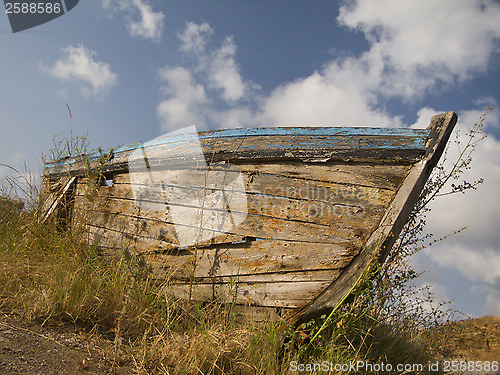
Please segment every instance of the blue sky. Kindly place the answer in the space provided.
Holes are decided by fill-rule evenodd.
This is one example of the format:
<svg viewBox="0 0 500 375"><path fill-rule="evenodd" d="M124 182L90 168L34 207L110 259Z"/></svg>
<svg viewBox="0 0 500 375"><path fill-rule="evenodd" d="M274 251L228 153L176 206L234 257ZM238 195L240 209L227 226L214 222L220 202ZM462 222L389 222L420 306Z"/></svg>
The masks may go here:
<svg viewBox="0 0 500 375"><path fill-rule="evenodd" d="M52 135L84 134L88 130L92 147L110 148L121 144L151 139L166 132L195 124L199 130L230 127L279 126L427 126L432 114L453 110L459 113L462 136L476 122L487 106L495 107L487 117L485 131L489 137L478 145L472 166L465 179L472 180L483 177L485 182L470 194L444 197L434 202L428 221L429 231L440 237L464 226L470 226L467 230L421 252L413 261L420 270L428 270L418 283L431 285L438 300L453 300L452 307L470 315L500 314L500 200L497 193L500 180L500 89L500 5L499 1L442 0L274 1L229 1L83 0L67 14L41 26L15 34L11 32L6 13L0 11L0 107L2 132L0 162L23 170L24 162L36 175L42 171L41 155L52 148ZM9 170L0 168L0 178ZM72 116L70 120L66 104L71 108Z"/></svg>

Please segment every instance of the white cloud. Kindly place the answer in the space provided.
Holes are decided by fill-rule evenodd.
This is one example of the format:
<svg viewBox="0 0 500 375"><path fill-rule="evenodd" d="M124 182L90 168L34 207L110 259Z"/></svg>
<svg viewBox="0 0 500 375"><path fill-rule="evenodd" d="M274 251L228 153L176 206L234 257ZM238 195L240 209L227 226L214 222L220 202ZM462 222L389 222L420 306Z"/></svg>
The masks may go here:
<svg viewBox="0 0 500 375"><path fill-rule="evenodd" d="M178 35L178 37L182 43L180 48L184 52L193 52L197 54L201 54L205 52L205 47L208 40L210 36L214 33L212 29L208 23L204 23L199 25L192 22L188 22L183 32Z"/></svg>
<svg viewBox="0 0 500 375"><path fill-rule="evenodd" d="M167 131L171 131L188 126L193 125L200 127L204 126L206 119L204 119L203 113L209 101L203 86L195 82L191 73L189 70L181 67L166 67L159 71L160 80L165 83L164 92L169 98L160 102L157 108L158 115L162 121L162 130Z"/></svg>
<svg viewBox="0 0 500 375"><path fill-rule="evenodd" d="M282 85L265 97L249 90L253 86L244 80L235 59L236 46L232 38L227 38L219 49L207 50L208 42L214 33L209 24L187 23L185 28L179 35L181 50L192 55L197 61L197 65L193 70L195 78L206 87L207 93L212 88L226 102L232 105L244 98L254 106L246 113L253 113L246 126L257 124L280 125L329 125L402 126L401 118L389 114L380 107L381 99L400 97L407 99L424 95L426 91L440 84L467 79L478 73L486 71L491 57L497 47L496 41L500 36L499 22L500 6L490 1L481 3L468 0L435 2L428 0L413 0L402 3L394 0L385 0L381 3L373 0L358 0L341 7L338 21L349 28L362 31L370 43L370 49L359 56L334 60L310 75Z"/></svg>
<svg viewBox="0 0 500 375"><path fill-rule="evenodd" d="M472 249L465 245L456 242L447 245L439 246L437 253L435 248L431 248L431 258L436 261L439 265L444 266L452 267L459 270L464 276L473 281L482 281L492 285L498 285L500 281L500 252L496 249L491 248L487 249Z"/></svg>
<svg viewBox="0 0 500 375"><path fill-rule="evenodd" d="M321 73L316 72L309 76L275 89L265 101L263 108L263 118L262 122L278 126L327 126L331 125L346 126L401 126L400 118L391 116L381 110L372 109L370 95L354 85L350 87L337 84Z"/></svg>
<svg viewBox="0 0 500 375"><path fill-rule="evenodd" d="M392 0L360 0L349 2L340 8L339 23L352 29L362 31L370 44L370 48L359 56L333 60L320 69L309 75L281 85L265 96L252 89L256 86L244 80L236 60L236 45L232 37L228 37L219 48L211 49L207 47L214 32L208 23L198 24L189 22L179 36L181 50L193 57L196 63L191 69L193 78L205 88L208 97L218 97L235 110L210 107L204 115L210 125L220 126L220 122L211 124L210 119L220 120L222 114L244 118L248 121L244 126L251 126L259 124L290 126L294 125L403 126L402 118L388 113L380 103L388 99L396 97L407 99L424 95L431 88L458 80L462 81L487 70L492 54L497 52L500 35L500 5L492 1L446 0L437 3L430 0L410 0L403 3ZM241 105L244 98L246 109Z"/></svg>
<svg viewBox="0 0 500 375"><path fill-rule="evenodd" d="M149 39L159 41L163 32L164 26L164 20L165 16L163 12L155 12L147 0L102 0L103 7L107 10L114 10L118 9L126 13L127 23L127 28L131 36L145 39Z"/></svg>
<svg viewBox="0 0 500 375"><path fill-rule="evenodd" d="M117 84L117 75L111 71L111 65L95 59L97 53L79 44L76 46L69 46L63 50L64 56L53 64L52 68L41 66L42 70L46 71L56 78L64 81L77 83L82 88L84 95L97 95L107 93L111 88Z"/></svg>
<svg viewBox="0 0 500 375"><path fill-rule="evenodd" d="M448 286L449 295L454 297L454 299L458 299L460 294L474 295L479 293L485 296L484 305L474 306L474 310L478 311L482 314L500 314L500 252L498 248L486 248L485 245L479 242L474 246L467 244L461 244L458 238L454 240L448 239L441 244L429 248L425 250L425 256L442 267L448 267L462 275L471 282L468 290L457 289L457 287L452 285ZM439 287L444 287L441 283Z"/></svg>
<svg viewBox="0 0 500 375"><path fill-rule="evenodd" d="M353 29L362 31L370 44L370 49L359 56L333 60L321 70L276 89L265 102L263 116L269 123L296 125L331 124L377 126L402 126L401 119L390 115L380 109L380 99L396 97L408 99L424 95L426 91L440 84L466 79L487 70L492 54L498 50L498 39L500 35L500 5L492 1L448 0L439 1L425 0L398 1L390 0L359 0L350 2L340 8L339 23Z"/></svg>
<svg viewBox="0 0 500 375"><path fill-rule="evenodd" d="M192 54L198 62L193 70L197 73L209 89L213 89L221 96L224 101L233 103L241 99L249 89L249 84L244 81L241 76L239 67L235 59L237 48L232 37L227 37L219 48L207 51L206 45L213 34L213 30L208 23L198 24L188 22L183 32L178 35L181 44L180 48L183 52Z"/></svg>
<svg viewBox="0 0 500 375"><path fill-rule="evenodd" d="M496 316L500 315L500 290L491 288L489 292L486 297L486 302L484 310L484 314L489 315L496 315Z"/></svg>
<svg viewBox="0 0 500 375"><path fill-rule="evenodd" d="M161 12L154 12L151 6L145 3L141 0L133 0L133 5L135 5L138 10L140 19L136 21L131 20L128 25L128 28L132 36L147 39L159 40L163 31L164 21L165 15Z"/></svg>
<svg viewBox="0 0 500 375"><path fill-rule="evenodd" d="M200 128L216 124L220 126L224 123L231 122L230 126L248 126L255 118L251 109L241 104L244 99L247 103L257 99L253 91L257 86L243 79L236 61L236 46L232 37L227 37L219 48L207 49L207 45L214 32L208 23L198 24L188 22L183 30L178 36L181 44L179 49L193 58L193 64L190 68L182 67L164 67L159 73L163 85L162 90L167 97L159 103L157 109L158 115L161 121L163 130L169 130L194 124ZM216 99L230 107L229 109L215 108L210 98Z"/></svg>
<svg viewBox="0 0 500 375"><path fill-rule="evenodd" d="M373 0L360 0L351 2L340 9L339 22L353 29L361 30L370 42L370 49L359 56L333 60L320 70L277 88L266 98L261 98L262 106L256 122L277 125L307 125L384 126L403 126L400 117L390 115L380 108L380 98L400 97L407 99L424 95L426 91L441 83L449 83L457 79L462 81L486 70L492 54L497 50L496 42L500 35L500 25L496 20L500 18L500 5L490 2L476 3L469 0L436 2L415 0L402 2L387 0L382 2Z"/></svg>
<svg viewBox="0 0 500 375"><path fill-rule="evenodd" d="M229 102L239 100L244 96L247 86L240 75L239 68L235 61L236 47L231 37L227 37L222 46L209 56L209 62L208 66L209 74L209 80L210 84L213 88L222 90L222 95L224 100Z"/></svg>
<svg viewBox="0 0 500 375"><path fill-rule="evenodd" d="M221 116L233 116L247 121L243 126L263 125L276 126L308 125L313 126L335 125L356 126L403 126L402 118L388 113L381 104L388 99L396 97L408 99L424 95L431 88L458 80L465 80L487 70L492 54L497 51L500 34L500 23L496 22L500 15L500 6L493 1L447 0L438 3L429 0L393 1L357 0L341 7L338 21L343 25L362 32L370 43L370 48L359 56L333 60L320 69L306 76L279 86L266 96L253 89L255 85L244 80L236 60L236 45L232 37L226 38L221 47L213 49L207 47L214 32L208 23L198 24L190 22L178 36L181 43L180 49L194 58L195 64L191 69L192 75L196 82L204 87L208 98L221 98L231 108L223 109L214 106L221 101L213 101L211 106L206 107L203 116L209 126L221 126Z"/></svg>
<svg viewBox="0 0 500 375"><path fill-rule="evenodd" d="M371 48L359 59L377 61L384 64L386 77L381 88L386 95L401 95L407 98L419 95L439 82L462 81L487 70L492 53L499 50L495 39L500 38L500 3L489 0L482 1L460 0L444 0L437 2L430 0L395 1L391 0L357 0L341 7L338 22L353 29L362 31L371 44Z"/></svg>
<svg viewBox="0 0 500 375"><path fill-rule="evenodd" d="M436 198L431 207L433 212L429 219L429 225L441 235L464 226L468 225L470 229L461 234L458 240L463 244L473 246L479 243L496 247L500 240L500 234L497 229L500 218L500 201L498 197L498 186L500 186L500 141L490 134L478 143L475 151L472 155L472 162L469 169L465 170L459 179L450 181L444 189L450 191L450 183L459 184L465 181L472 182L484 178L484 182L478 186L476 191L469 191L464 194L460 193ZM479 121L480 111L475 110L462 112L456 127L460 136L452 135L447 153L447 161L445 165L447 170L451 170L454 161L458 158L460 151L465 145L468 139L467 134L475 123ZM499 120L495 112L490 112L486 118L486 125L491 127L499 124ZM456 142L457 138L461 142L459 147Z"/></svg>
<svg viewBox="0 0 500 375"><path fill-rule="evenodd" d="M380 75L374 70L367 69L366 64L353 59L342 62L334 62L321 71L277 88L268 96L261 95L258 91L258 86L243 79L236 58L236 45L232 37L227 37L219 48L209 49L207 45L214 30L206 23L200 25L189 22L179 36L181 43L180 49L194 58L195 63L190 70L193 79L204 88L207 96L222 99L230 108L226 110L208 106L191 113L191 117L202 118L206 124L220 126L224 123L230 126L251 126L255 125L278 126L308 125L317 126L337 124L345 125L402 126L401 118L388 115L384 110L373 109L378 98L368 90L380 83ZM174 95L175 87L170 87L168 91L177 100L176 108L180 108L182 98L191 98L180 93ZM193 106L188 103L182 108L194 110ZM166 118L160 116L163 124L167 122ZM185 87L177 85L181 92ZM185 89L190 91L189 84ZM163 101L160 106L165 106Z"/></svg>

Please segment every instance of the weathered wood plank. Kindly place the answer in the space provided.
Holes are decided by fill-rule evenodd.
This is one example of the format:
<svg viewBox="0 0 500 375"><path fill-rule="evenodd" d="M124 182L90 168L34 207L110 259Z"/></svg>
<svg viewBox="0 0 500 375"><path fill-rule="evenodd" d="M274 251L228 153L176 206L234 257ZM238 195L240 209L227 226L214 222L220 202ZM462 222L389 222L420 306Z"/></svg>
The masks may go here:
<svg viewBox="0 0 500 375"><path fill-rule="evenodd" d="M346 186L342 184L310 181L304 182L296 178L277 176L284 188L272 185L274 176L267 174L257 174L246 178L246 188L257 193L263 189L265 194L260 196L249 194L246 198L249 206L237 208L234 212L244 213L245 208L250 215L272 216L278 219L302 221L308 221L316 224L331 225L340 220L345 221L344 226L362 227L366 228L375 225L384 208L390 200L392 192L384 190L380 191L370 187ZM151 201L149 204L158 206L158 212L152 213L142 212L134 208L130 201L123 201L122 198L132 199L133 195L131 189L126 184L129 180L129 174L115 176L113 187L102 187L105 203L101 203L104 212L119 212L149 219L146 223L152 222L156 229L147 233L151 237L165 237L165 231L171 238L175 238L175 228L163 227L160 222L173 224L168 212L164 197L151 197L158 202ZM317 204L315 200L328 200L340 202L346 200L349 204L331 205ZM304 201L278 199L270 194L289 196L300 198L305 197ZM149 225L137 226L133 232L139 228L144 231ZM120 221L118 225L129 225L125 222ZM247 232L241 236L251 235ZM289 183L293 188L286 187ZM346 214L352 217L346 219ZM312 198L307 200L308 195ZM214 236L211 231L210 237ZM190 192L191 188L185 190Z"/></svg>
<svg viewBox="0 0 500 375"><path fill-rule="evenodd" d="M236 283L245 283L254 285L259 284L264 284L298 282L325 282L330 283L338 277L342 271L342 267L337 269L317 270L292 271L279 273L275 272L273 273L251 274L244 275L238 274L227 276L216 276L194 277L192 282L198 285L210 284L229 285ZM179 277L174 273L170 281L175 284L189 284L191 277ZM164 279L171 274L154 272L154 275L160 275L159 279Z"/></svg>
<svg viewBox="0 0 500 375"><path fill-rule="evenodd" d="M426 129L394 128L382 128L378 127L374 128L364 127L270 127L268 128L234 128L200 132L199 135L200 139L211 139L251 137L270 136L292 136L299 137L303 136L316 137L356 137L389 137L416 138L427 137L430 132ZM424 146L419 143L419 147Z"/></svg>
<svg viewBox="0 0 500 375"><path fill-rule="evenodd" d="M233 215L239 215L239 223L243 222L247 214L267 216L283 219L326 225L332 225L350 215L349 221L356 226L365 226L376 222L378 216L382 215L385 208L390 201L394 193L387 191L376 193L359 191L347 192L334 190L327 187L322 191L314 190L300 192L296 189L291 188L283 189L279 187L268 186L266 194L248 194L242 199L238 198L233 203L231 192L224 192L226 199L221 202L213 202L210 195L203 201L193 202L191 198L191 188L175 187L177 195L176 201L182 204L171 203L162 195L162 191L155 188L151 189L146 205L155 209L155 218L172 223L176 222L168 216L170 208L177 206L183 208L203 208L206 215L215 215L210 211L218 211L220 216L229 211ZM108 198L108 204L103 212L122 212L126 210L138 216L147 215L146 210L139 211L143 203L131 199L130 186L123 184L115 184ZM320 197L324 199L301 199L301 194L324 194L328 195ZM298 198L289 198L278 196L282 193L297 196ZM275 192L276 196L269 194Z"/></svg>
<svg viewBox="0 0 500 375"><path fill-rule="evenodd" d="M163 267L163 262L156 262L152 260L152 256L148 255L143 258L152 266L154 271L154 275L161 279L170 279L179 282L188 282L192 279L197 284L208 284L215 283L230 284L236 280L241 282L254 283L282 282L323 281L331 282L336 279L346 265L352 261L352 258L339 259L335 268L329 269L296 270L265 272L260 272L260 269L250 273L242 268L240 274L238 269L234 272L227 275L210 274L206 273L207 269L202 265L195 267L179 267L179 269L171 267Z"/></svg>
<svg viewBox="0 0 500 375"><path fill-rule="evenodd" d="M364 163L343 163L307 164L293 160L285 165L278 163L241 163L236 166L244 172L250 174L255 173L303 179L307 181L316 181L329 182L341 185L365 187L369 187L377 189L383 189L394 190L398 188L412 166L408 165L383 165Z"/></svg>
<svg viewBox="0 0 500 375"><path fill-rule="evenodd" d="M312 247L309 243L288 241L256 240L248 240L235 243L219 244L197 249L167 249L155 252L136 246L136 253L141 255L160 270L168 274L174 274L179 278L192 277L225 276L270 273L280 273L292 271L336 269L345 267L355 255L359 253L360 249L347 242L342 244L316 244ZM102 238L103 242L109 239L113 241L118 238L105 232ZM91 229L98 231L95 227Z"/></svg>
<svg viewBox="0 0 500 375"><path fill-rule="evenodd" d="M156 149L153 153L160 156L151 157L148 161L153 170L166 164L198 159L198 155L194 155L201 145L207 162L237 160L276 159L319 160L382 160L405 160L414 162L424 154L428 131L417 131L410 129L400 129L395 132L391 129L324 128L316 131L305 128L284 129L272 128L270 129L240 129L240 134L223 132L200 133L198 140L191 135L178 135L121 147L113 151L113 158L104 168L103 172L122 171L128 170L129 157L139 148L143 148L147 154L147 148ZM69 159L46 164L46 175L61 175L65 173L84 174L84 164L78 159ZM101 155L91 155L85 157L91 160L97 160ZM191 146L192 141L197 143L196 147Z"/></svg>
<svg viewBox="0 0 500 375"><path fill-rule="evenodd" d="M174 232L193 229L193 233L201 232L197 237L199 244L206 243L211 243L212 239L229 234L242 237L254 237L267 239L303 241L313 243L339 243L351 240L355 245L360 245L362 241L367 235L364 228L352 228L347 226L339 225L333 231L331 226L266 217L249 214L243 223L229 231L218 231L217 229L193 228L182 224L165 222L144 214L139 217L122 213L107 214L97 211L87 210L85 215L91 217L88 222L100 226L110 229L119 228L128 235L142 235L158 239L162 238L169 242L175 242Z"/></svg>
<svg viewBox="0 0 500 375"><path fill-rule="evenodd" d="M118 253L124 248L129 248L133 247L137 251L141 253L156 252L179 251L179 244L176 242L170 242L165 238L159 239L148 235L150 234L143 232L139 233L128 231L119 226L114 226L104 227L88 221L85 225L91 242L98 242L102 247L115 248ZM216 244L229 244L244 241L245 237L229 234L221 234L221 235L210 239L209 241L201 242L196 246L200 247L204 247ZM117 253L111 251L108 253Z"/></svg>
<svg viewBox="0 0 500 375"><path fill-rule="evenodd" d="M271 148L283 142L285 148L300 148L308 145L317 147L324 139L323 145L332 145L336 148L346 147L351 148L369 148L375 145L382 148L400 148L405 147L425 150L425 142L429 135L429 130L425 129L395 128L335 127L293 127L286 128L275 127L269 128L227 129L198 133L198 138L203 145L212 142L220 146L225 142L231 142L232 148L237 149L243 147L242 140L249 139L253 145L263 138L268 141L263 143ZM113 152L116 158L121 158L140 148L164 146L174 148L193 140L192 133L155 138L149 141L120 146L115 148ZM78 159L72 158L46 163L48 168L74 164ZM90 155L91 158L98 158L101 154ZM277 139L277 143L269 142ZM279 142L280 138L287 141Z"/></svg>
<svg viewBox="0 0 500 375"><path fill-rule="evenodd" d="M223 167L211 167L210 171L198 170L182 170L156 171L132 174L125 173L115 175L113 179L114 184L130 185L138 189L150 187L151 190L175 193L176 189L188 189L192 192L203 191L224 191L228 194L232 193L237 196L233 200L239 199L238 193L249 193L269 195L291 198L349 204L366 203L388 195L399 187L409 168L393 168L391 175L385 178L380 169L366 166L364 173L358 168L354 172L358 172L357 177L353 178L354 173L350 172L350 180L346 180L345 176L339 176L340 183L336 181L336 172L324 168L320 171L322 179L316 181L310 177L314 174L313 165L303 168L302 176L295 166L282 165L276 167L275 174L271 174L269 170L258 172L251 170L239 170L240 166L232 166L230 171L226 171ZM370 186L368 181L363 181L364 175L374 180L374 174L378 175L378 186ZM134 197L124 190L125 197ZM241 183L233 183L236 178L241 179ZM390 178L392 185L387 184ZM249 168L245 165L241 168Z"/></svg>
<svg viewBox="0 0 500 375"><path fill-rule="evenodd" d="M312 282L308 281L302 282L295 282L269 283L253 283L251 284L235 282L234 285L222 284L192 284L191 295L202 301L209 301L215 298L229 302L233 301L238 304L262 306L268 306L294 308L301 307L312 301L329 283L327 282ZM172 294L174 297L179 298L187 299L190 294L190 286L187 284L173 284L165 288L165 292Z"/></svg>

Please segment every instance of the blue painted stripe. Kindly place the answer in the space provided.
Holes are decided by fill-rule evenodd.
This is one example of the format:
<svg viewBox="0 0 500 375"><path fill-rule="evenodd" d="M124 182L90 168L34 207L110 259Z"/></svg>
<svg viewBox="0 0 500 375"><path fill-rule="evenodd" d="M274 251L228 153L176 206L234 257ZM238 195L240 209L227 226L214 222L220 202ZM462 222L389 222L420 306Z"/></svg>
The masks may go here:
<svg viewBox="0 0 500 375"><path fill-rule="evenodd" d="M378 128L356 127L304 127L300 128L294 127L277 127L275 128L260 128L238 129L226 129L214 131L200 135L200 139L208 138L229 137L266 136L392 136L417 137L428 136L430 130L424 129L396 128Z"/></svg>
<svg viewBox="0 0 500 375"><path fill-rule="evenodd" d="M266 147L273 148L288 148L289 150L319 148L385 148L418 149L425 149L425 144L431 130L425 129L346 127L292 127L288 128L264 128L228 129L199 133L198 138L202 146L208 146L211 141L240 138L243 140L250 137L280 136L293 137L312 137L311 142L294 142L290 145L276 144L267 144ZM174 147L195 141L193 133L163 136L151 140L120 146L113 149L113 154L126 154L142 147L161 147L167 150ZM77 160L73 158L46 163L48 168L74 164ZM393 137L403 141L404 146L397 145L389 139L379 137ZM88 156L90 160L99 160L100 154L96 152ZM242 144L238 149L248 149L257 148L257 146L246 146ZM359 137L367 137L360 142ZM354 139L348 139L352 137L358 137Z"/></svg>
<svg viewBox="0 0 500 375"><path fill-rule="evenodd" d="M424 129L386 128L352 128L348 127L340 128L331 128L261 128L239 129L227 129L203 133L198 136L202 144L204 139L210 140L214 139L243 138L255 136L293 136L298 137L302 136L319 137L347 137L364 136L368 137L387 136L410 138L421 138L426 139L429 134L429 130ZM193 134L183 134L156 138L150 141L121 146L114 149L115 153L130 151L142 147L146 142L148 147L162 145L172 143L180 143L189 141L193 139Z"/></svg>

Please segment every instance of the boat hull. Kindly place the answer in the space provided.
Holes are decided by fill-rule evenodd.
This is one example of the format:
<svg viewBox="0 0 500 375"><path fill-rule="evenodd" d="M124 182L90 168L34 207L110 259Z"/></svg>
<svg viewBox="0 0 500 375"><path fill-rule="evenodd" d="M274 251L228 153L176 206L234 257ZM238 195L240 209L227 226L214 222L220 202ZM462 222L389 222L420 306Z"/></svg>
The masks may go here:
<svg viewBox="0 0 500 375"><path fill-rule="evenodd" d="M432 169L437 162L456 120L456 115L450 112L433 118L429 129L300 128L242 129L201 133L194 137L169 137L119 148L98 163L96 157L89 157L92 171L98 170L101 177L96 185L84 170L82 160L58 161L46 166L45 179L49 205L55 212L63 194L73 193L70 225L83 227L89 242L97 244L107 254L120 256L125 249L143 257L157 279L168 281L168 290L174 297L207 301L217 299L240 305L281 308L290 321L298 322L339 304L372 260L383 261L408 217ZM59 187L49 190L57 182Z"/></svg>

